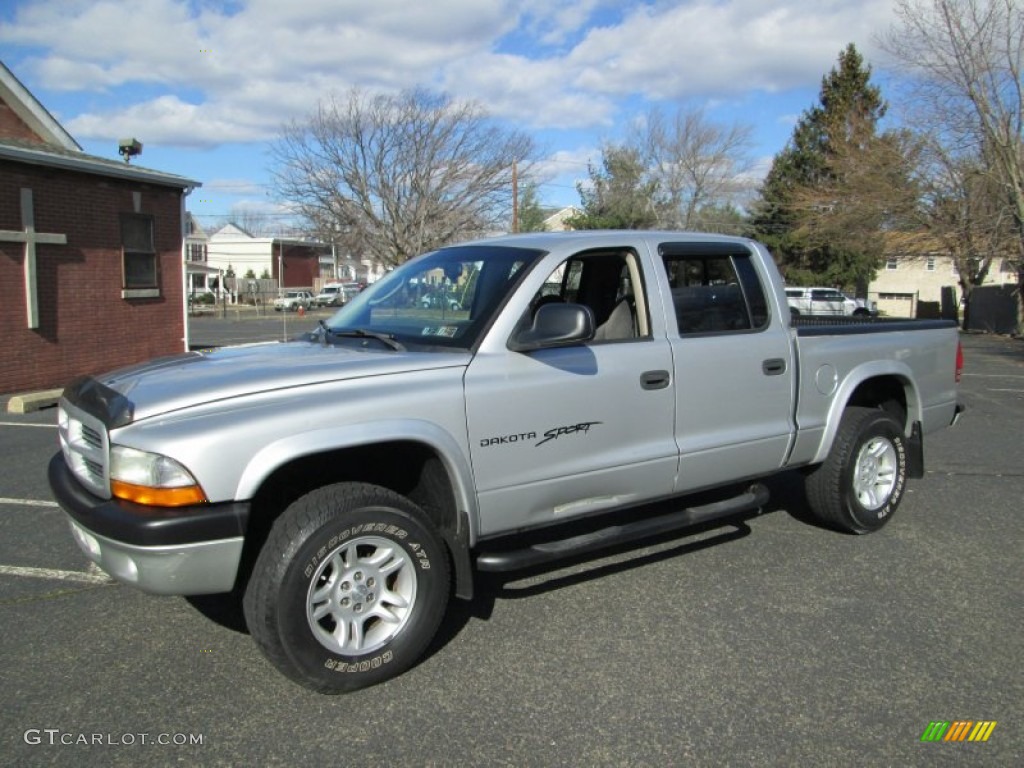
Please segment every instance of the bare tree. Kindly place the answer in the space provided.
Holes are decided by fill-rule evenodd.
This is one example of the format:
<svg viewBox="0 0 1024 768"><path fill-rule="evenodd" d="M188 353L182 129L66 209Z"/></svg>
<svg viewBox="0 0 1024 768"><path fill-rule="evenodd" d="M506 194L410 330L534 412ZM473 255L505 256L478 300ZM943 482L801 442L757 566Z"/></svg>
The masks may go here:
<svg viewBox="0 0 1024 768"><path fill-rule="evenodd" d="M671 116L654 107L649 113L642 128L637 129L631 143L638 148L658 186L659 225L672 229L699 230L721 220L720 212L729 208L751 189L743 180L753 164L750 157L752 128L740 124L724 125L709 120L703 110L678 110Z"/></svg>
<svg viewBox="0 0 1024 768"><path fill-rule="evenodd" d="M278 195L295 205L321 239L342 244L352 253L368 255L383 265L394 266L415 255L454 240L489 231L508 219L512 196L511 169L515 162L524 173L533 153L533 142L526 134L501 128L478 106L417 90L394 95L369 95L353 89L344 100L327 99L307 121L290 123L272 149Z"/></svg>
<svg viewBox="0 0 1024 768"><path fill-rule="evenodd" d="M265 237L273 234L275 227L268 216L263 212L242 206L233 206L230 210L228 216L220 221L219 226L224 226L230 224L237 227L253 237Z"/></svg>
<svg viewBox="0 0 1024 768"><path fill-rule="evenodd" d="M953 167L971 158L980 161L976 171L985 177L985 184L993 189L1014 231L1013 249L1009 255L1017 265L1020 314L1019 319L1024 326L1024 83L1024 11L1018 0L896 0L897 24L883 41L886 50L915 77L913 97L917 123L932 126L929 132L932 143L941 147Z"/></svg>
<svg viewBox="0 0 1024 768"><path fill-rule="evenodd" d="M954 155L932 137L925 135L919 156L920 164L916 179L921 196L915 212L915 226L904 231L897 251L911 258L924 258L947 254L952 259L963 304L963 327L968 329L970 322L971 302L974 289L984 284L993 267L998 268L1001 254L1014 252L1015 240L1013 223L999 187L984 170L984 162L978 156Z"/></svg>

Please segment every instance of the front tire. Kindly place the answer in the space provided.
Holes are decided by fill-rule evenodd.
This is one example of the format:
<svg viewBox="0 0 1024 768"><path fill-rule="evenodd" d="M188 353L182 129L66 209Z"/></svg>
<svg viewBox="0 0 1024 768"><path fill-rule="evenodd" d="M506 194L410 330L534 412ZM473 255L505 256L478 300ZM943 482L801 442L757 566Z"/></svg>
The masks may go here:
<svg viewBox="0 0 1024 768"><path fill-rule="evenodd" d="M873 532L883 527L892 517L900 503L905 490L907 477L907 453L906 440L901 425L889 412L878 408L850 407L843 414L833 446L826 460L808 475L806 483L807 498L812 511L821 522L840 530L857 534Z"/></svg>
<svg viewBox="0 0 1024 768"><path fill-rule="evenodd" d="M341 693L377 684L400 674L414 664L433 639L444 615L450 592L449 563L444 545L418 506L402 496L381 487L360 483L345 483L319 488L294 502L275 523L255 565L243 603L249 631L266 657L285 675L308 688L325 693Z"/></svg>

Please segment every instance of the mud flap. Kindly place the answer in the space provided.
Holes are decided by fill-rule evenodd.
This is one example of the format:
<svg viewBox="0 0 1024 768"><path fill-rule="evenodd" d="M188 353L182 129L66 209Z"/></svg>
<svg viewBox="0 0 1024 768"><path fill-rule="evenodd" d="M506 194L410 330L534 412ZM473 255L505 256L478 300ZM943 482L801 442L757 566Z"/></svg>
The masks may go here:
<svg viewBox="0 0 1024 768"><path fill-rule="evenodd" d="M923 439L922 427L920 421L915 421L912 426L911 434L907 444L907 477L916 479L923 478L925 473L924 466Z"/></svg>

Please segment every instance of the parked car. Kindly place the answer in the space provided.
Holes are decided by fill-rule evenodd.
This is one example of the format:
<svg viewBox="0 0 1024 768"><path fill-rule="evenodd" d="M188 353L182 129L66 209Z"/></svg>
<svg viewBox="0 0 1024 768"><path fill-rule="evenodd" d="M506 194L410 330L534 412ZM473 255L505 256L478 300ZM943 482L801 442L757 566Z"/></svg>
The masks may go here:
<svg viewBox="0 0 1024 768"><path fill-rule="evenodd" d="M454 312L462 309L461 304L455 296L450 292L442 289L437 289L421 296L418 303L421 308L428 309L435 309L444 308Z"/></svg>
<svg viewBox="0 0 1024 768"><path fill-rule="evenodd" d="M341 306L345 303L346 299L345 293L341 284L331 284L323 286L313 299L314 305L322 307L331 306Z"/></svg>
<svg viewBox="0 0 1024 768"><path fill-rule="evenodd" d="M313 295L308 291L287 291L285 294L274 300L274 311L298 311L299 308L308 309L313 305Z"/></svg>
<svg viewBox="0 0 1024 768"><path fill-rule="evenodd" d="M854 299L833 288L815 287L787 287L785 290L788 304L792 315L804 315L819 316L823 315L864 317L877 314L877 310L862 299Z"/></svg>
<svg viewBox="0 0 1024 768"><path fill-rule="evenodd" d="M885 320L866 324L852 318L791 318L779 273L766 247L747 239L675 232L579 231L488 238L431 251L391 271L319 326L296 339L186 354L74 381L64 389L57 416L60 449L49 463L49 485L84 553L117 580L156 594L230 594L241 600L248 630L269 661L289 678L318 692L337 693L376 684L409 669L430 646L451 598L472 599L475 572L517 572L642 539L756 514L769 499L769 486L757 480L794 469L806 486L807 513L831 528L864 535L891 523L912 478L926 478L924 442L960 416L957 387L963 364L955 321ZM420 309L426 277L441 273L466 278L458 297L466 311L443 317ZM885 591L869 573L849 590ZM689 495L689 501L643 508L645 502ZM118 593L108 590L104 609L115 614ZM686 587L685 599L701 603L697 582ZM755 571L771 554L762 549L749 566ZM137 628L139 637L161 631L156 624ZM885 578L898 583L899 562Z"/></svg>

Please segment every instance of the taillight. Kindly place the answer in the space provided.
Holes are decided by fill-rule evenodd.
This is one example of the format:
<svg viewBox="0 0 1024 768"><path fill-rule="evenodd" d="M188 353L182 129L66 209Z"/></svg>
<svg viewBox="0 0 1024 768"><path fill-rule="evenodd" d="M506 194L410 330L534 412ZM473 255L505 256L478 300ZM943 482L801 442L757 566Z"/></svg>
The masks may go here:
<svg viewBox="0 0 1024 768"><path fill-rule="evenodd" d="M956 383L960 383L964 364L964 359L962 346L958 340L958 344L956 358L955 379Z"/></svg>

